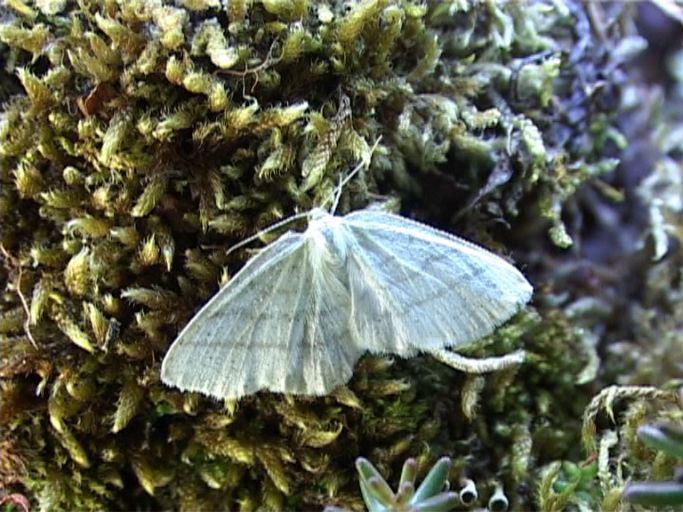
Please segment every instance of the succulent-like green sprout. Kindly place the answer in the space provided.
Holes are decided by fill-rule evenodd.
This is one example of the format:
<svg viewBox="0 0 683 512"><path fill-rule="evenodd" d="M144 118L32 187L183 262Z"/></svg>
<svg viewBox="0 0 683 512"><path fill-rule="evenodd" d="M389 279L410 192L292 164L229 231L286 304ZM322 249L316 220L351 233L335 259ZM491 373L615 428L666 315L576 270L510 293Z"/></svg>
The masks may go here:
<svg viewBox="0 0 683 512"><path fill-rule="evenodd" d="M429 472L419 487L415 489L415 482L417 474L417 461L412 458L407 459L403 466L397 492L394 493L379 472L367 459L360 457L356 461L356 465L359 475L359 482L363 498L370 512L382 512L386 511L403 512L412 512L425 511L438 512L450 510L459 503L458 493L445 491L448 485L448 475L451 465L451 460L448 456L440 458Z"/></svg>
<svg viewBox="0 0 683 512"><path fill-rule="evenodd" d="M664 507L683 506L683 466L678 466L675 471L674 480L670 481L643 481L633 482L627 485L624 491L625 500L632 503L650 507ZM667 423L658 423L641 426L638 430L638 437L647 445L679 459L683 459L683 427Z"/></svg>

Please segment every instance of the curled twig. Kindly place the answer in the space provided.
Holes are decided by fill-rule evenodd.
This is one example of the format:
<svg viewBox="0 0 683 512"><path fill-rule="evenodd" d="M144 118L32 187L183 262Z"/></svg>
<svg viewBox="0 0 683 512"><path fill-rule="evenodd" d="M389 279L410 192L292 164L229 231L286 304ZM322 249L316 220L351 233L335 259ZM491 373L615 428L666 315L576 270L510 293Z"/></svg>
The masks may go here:
<svg viewBox="0 0 683 512"><path fill-rule="evenodd" d="M2 244L0 244L0 251L5 259L5 266L8 272L11 273L16 270L16 276L13 283L12 283L24 309L26 315L26 319L23 326L27 336L34 348L38 349L38 346L32 334L30 327L31 316L28 302L21 290L21 282L23 274L23 270L20 261L15 257L10 254Z"/></svg>
<svg viewBox="0 0 683 512"><path fill-rule="evenodd" d="M254 75L254 83L250 89L252 94L259 81L258 72L268 68L270 66L279 62L282 57L273 58L273 51L277 42L277 38L271 45L264 60L258 65L252 68L245 68L244 70L240 71L225 69L218 70L218 73L225 74L232 76L240 77L243 79L248 75Z"/></svg>

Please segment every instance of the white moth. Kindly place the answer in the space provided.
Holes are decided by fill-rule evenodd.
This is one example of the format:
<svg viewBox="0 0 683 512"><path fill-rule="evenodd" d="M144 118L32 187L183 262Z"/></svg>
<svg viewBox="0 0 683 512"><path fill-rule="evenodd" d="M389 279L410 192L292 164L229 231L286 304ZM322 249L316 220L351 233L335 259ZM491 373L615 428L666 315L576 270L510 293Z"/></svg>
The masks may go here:
<svg viewBox="0 0 683 512"><path fill-rule="evenodd" d="M488 335L531 298L532 287L518 270L499 257L465 240L397 215L366 209L339 218L317 208L311 211L308 228L302 233L288 232L256 255L196 314L178 336L163 360L161 376L165 384L219 398L238 398L261 390L304 395L325 395L351 378L355 364L364 352L410 357L424 351L448 363L457 355L443 348L463 345ZM508 363L520 363L520 353L514 353ZM496 365L483 365L481 372L496 369Z"/></svg>

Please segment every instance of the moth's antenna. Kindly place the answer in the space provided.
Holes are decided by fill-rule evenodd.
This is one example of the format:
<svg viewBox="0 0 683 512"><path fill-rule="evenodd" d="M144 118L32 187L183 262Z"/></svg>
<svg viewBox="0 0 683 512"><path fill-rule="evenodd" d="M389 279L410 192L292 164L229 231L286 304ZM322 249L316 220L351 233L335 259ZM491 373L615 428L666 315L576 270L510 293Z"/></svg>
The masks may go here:
<svg viewBox="0 0 683 512"><path fill-rule="evenodd" d="M330 212L331 213L335 212L339 202L343 188L363 167L369 167L372 157L382 138L380 134L370 149L369 154L361 159L354 169L349 172L347 176L344 177L334 191L334 197ZM325 201L321 207L324 208Z"/></svg>
<svg viewBox="0 0 683 512"><path fill-rule="evenodd" d="M257 239L264 234L277 229L295 220L303 218L309 215L309 212L300 212L275 223L267 227L262 230L230 247L226 252L227 255ZM358 164L340 183L336 189L334 195L333 205L331 209L331 214L335 211L341 196L342 188L365 166L369 166L372 157L381 139L380 135L371 148L369 154L361 160ZM321 207L324 208L325 201Z"/></svg>
<svg viewBox="0 0 683 512"><path fill-rule="evenodd" d="M264 234L265 234L281 227L295 220L306 217L309 213L307 212L300 212L275 223L259 231L253 235L237 243L229 248L226 252L226 256L231 253L257 239Z"/></svg>

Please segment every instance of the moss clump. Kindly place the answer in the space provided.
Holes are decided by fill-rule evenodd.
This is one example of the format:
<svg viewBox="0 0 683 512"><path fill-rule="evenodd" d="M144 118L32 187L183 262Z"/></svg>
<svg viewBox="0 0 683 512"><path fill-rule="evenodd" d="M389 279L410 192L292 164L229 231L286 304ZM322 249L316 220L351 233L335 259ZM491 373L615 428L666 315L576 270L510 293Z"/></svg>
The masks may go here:
<svg viewBox="0 0 683 512"><path fill-rule="evenodd" d="M537 464L572 453L570 442L577 438L580 397L572 409L560 408L547 389L574 394L592 351L575 348L582 335L541 288L538 315L528 310L472 353L504 353L522 344L534 355L521 373L506 372L486 380L462 376L424 357L404 362L369 356L358 365L353 381L329 397L312 400L262 394L224 405L166 388L159 381L159 363L172 338L194 312L250 256L246 250L226 255L225 248L279 218L323 203L347 168L367 155L378 136L382 141L368 171L344 190L340 210L360 208L381 194L403 197L404 212L500 247L501 234L485 228L494 222L540 221L556 245L569 246L571 237L561 220L562 205L585 181L614 167L602 147L614 136L610 92L595 94L601 68L618 66L611 40L594 41L585 11L575 2L424 2L376 0L357 2L212 1L26 2L15 0L2 9L0 28L0 53L5 64L0 76L0 243L4 251L0 303L0 400L2 481L26 493L41 510L161 508L203 509L310 508L325 503L361 507L352 466L357 455L369 456L385 476L410 454L425 468L441 454L452 454L456 470L487 481L498 473L512 490L528 484ZM528 492L509 492L513 506L527 507L533 500Z"/></svg>

